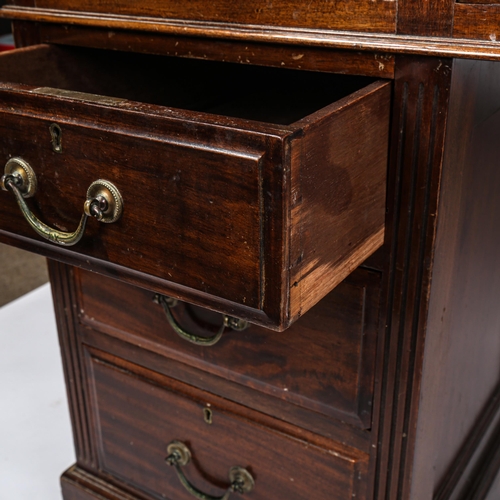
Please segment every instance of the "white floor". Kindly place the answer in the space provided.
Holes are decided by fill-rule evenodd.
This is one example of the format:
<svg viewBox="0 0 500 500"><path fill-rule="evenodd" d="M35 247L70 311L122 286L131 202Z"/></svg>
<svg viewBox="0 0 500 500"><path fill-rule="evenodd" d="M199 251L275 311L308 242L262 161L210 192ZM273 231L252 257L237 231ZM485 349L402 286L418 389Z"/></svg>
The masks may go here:
<svg viewBox="0 0 500 500"><path fill-rule="evenodd" d="M69 417L50 289L48 283L0 309L0 500L57 500L61 498L59 475L75 461Z"/></svg>

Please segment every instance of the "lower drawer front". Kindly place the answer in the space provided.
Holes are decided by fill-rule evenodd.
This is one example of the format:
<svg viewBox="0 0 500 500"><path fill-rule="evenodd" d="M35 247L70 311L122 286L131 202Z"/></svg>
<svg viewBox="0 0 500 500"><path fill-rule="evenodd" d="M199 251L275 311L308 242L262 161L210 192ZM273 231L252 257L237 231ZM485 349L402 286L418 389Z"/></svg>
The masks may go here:
<svg viewBox="0 0 500 500"><path fill-rule="evenodd" d="M135 491L148 494L153 498L188 500L194 497L182 487L175 469L166 464L167 445L174 440L187 444L192 454L192 461L181 469L187 478L196 488L210 495L221 496L229 485L228 472L234 465L246 468L255 479L255 487L245 497L251 499L309 499L314 500L364 498L363 485L366 478L367 456L356 450L337 447L328 450L248 420L244 408L233 404L230 411L221 408L203 392L189 388L189 397L183 394L183 386L157 374L124 362L111 363L98 351L87 351L87 365L90 375L90 391L96 429L100 470L113 476ZM207 409L211 413L211 423L207 423ZM241 498L237 493L233 498Z"/></svg>
<svg viewBox="0 0 500 500"><path fill-rule="evenodd" d="M155 293L75 268L80 330L84 342L172 377L236 402L245 403L251 391L254 408L318 432L317 423L312 423L310 413L343 421L362 429L370 428L373 389L375 352L380 290L380 274L364 269L358 269L317 305L284 333L278 333L252 324L244 331L226 330L218 343L212 346L195 345L178 336L168 322L162 307L152 301ZM223 322L219 314L180 303L171 311L180 326L191 334L212 336ZM100 332L125 342L132 352L115 351L100 339L91 339L92 332ZM145 358L145 351L159 354L169 360L156 362Z"/></svg>

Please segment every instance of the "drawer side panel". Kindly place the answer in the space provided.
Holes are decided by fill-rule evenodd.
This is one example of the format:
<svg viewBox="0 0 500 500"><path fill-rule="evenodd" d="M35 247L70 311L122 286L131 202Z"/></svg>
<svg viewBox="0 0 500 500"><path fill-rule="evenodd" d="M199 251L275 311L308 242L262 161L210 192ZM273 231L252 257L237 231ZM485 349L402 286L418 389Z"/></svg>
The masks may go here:
<svg viewBox="0 0 500 500"><path fill-rule="evenodd" d="M290 266L290 317L294 320L302 315L382 245L384 236L389 123L391 88L389 83L376 83L354 96L351 101L329 113L325 111L325 116L305 127L303 136L292 144L292 196L291 219L292 234Z"/></svg>

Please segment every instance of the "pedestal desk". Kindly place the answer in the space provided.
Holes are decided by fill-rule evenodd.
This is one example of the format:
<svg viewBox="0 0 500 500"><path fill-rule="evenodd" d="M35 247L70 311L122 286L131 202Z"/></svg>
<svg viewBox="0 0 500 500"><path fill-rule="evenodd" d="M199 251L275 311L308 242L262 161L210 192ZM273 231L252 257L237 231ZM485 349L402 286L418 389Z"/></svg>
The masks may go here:
<svg viewBox="0 0 500 500"><path fill-rule="evenodd" d="M0 241L48 256L78 462L61 475L65 500L238 499L372 499L453 500L498 498L494 480L500 465L500 196L500 45L500 4L481 1L283 0L102 1L90 0L12 0L0 13L12 20L17 50L0 56L0 153L4 166L0 199Z"/></svg>

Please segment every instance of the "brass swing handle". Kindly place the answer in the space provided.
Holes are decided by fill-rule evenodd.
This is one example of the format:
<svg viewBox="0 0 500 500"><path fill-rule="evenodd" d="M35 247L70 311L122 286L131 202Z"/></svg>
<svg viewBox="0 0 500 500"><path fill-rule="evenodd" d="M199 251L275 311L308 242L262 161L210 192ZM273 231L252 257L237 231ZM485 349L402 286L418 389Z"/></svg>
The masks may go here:
<svg viewBox="0 0 500 500"><path fill-rule="evenodd" d="M5 166L4 173L0 180L0 187L6 191L11 191L14 195L24 217L38 235L61 246L71 246L77 244L81 239L84 233L88 217L95 217L99 222L112 223L119 219L123 210L123 200L117 188L110 182L102 179L95 181L89 186L85 203L83 208L84 212L77 228L74 232L64 232L50 227L38 219L31 211L24 199L31 197L37 192L37 181L35 172L29 164L21 158L16 157L8 160Z"/></svg>
<svg viewBox="0 0 500 500"><path fill-rule="evenodd" d="M184 443L177 441L172 441L167 448L168 455L165 460L169 466L174 466L180 481L185 488L191 495L200 500L227 500L232 492L236 492L241 494L248 493L253 489L255 482L251 474L244 468L237 466L231 467L229 474L229 478L230 484L226 492L220 497L211 496L202 492L192 485L187 478L181 468L189 463L191 459L191 453L189 449Z"/></svg>
<svg viewBox="0 0 500 500"><path fill-rule="evenodd" d="M237 318L226 315L223 315L223 322L220 328L213 336L207 337L200 336L187 332L176 320L172 314L171 309L177 306L178 302L176 299L159 294L155 294L153 301L162 306L168 321L173 330L182 338L197 345L207 346L211 346L217 343L221 338L226 329L226 328L238 331L242 331L248 328L248 322Z"/></svg>

